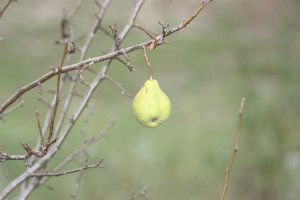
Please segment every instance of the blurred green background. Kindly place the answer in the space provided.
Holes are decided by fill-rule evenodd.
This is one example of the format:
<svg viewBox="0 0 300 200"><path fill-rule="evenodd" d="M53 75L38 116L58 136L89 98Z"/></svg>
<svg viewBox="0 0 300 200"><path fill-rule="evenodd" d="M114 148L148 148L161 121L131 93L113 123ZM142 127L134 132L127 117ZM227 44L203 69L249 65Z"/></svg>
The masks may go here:
<svg viewBox="0 0 300 200"><path fill-rule="evenodd" d="M171 99L173 108L170 119L159 127L152 129L143 127L136 122L131 111L131 99L125 96L121 96L118 88L108 81L100 85L91 101L95 104L94 111L87 123L80 120L72 131L63 147L51 162L50 168L82 144L81 127L87 127L88 136L98 134L113 118L117 122L108 135L90 149L88 162L92 163L100 158L104 159L105 168L87 171L82 178L79 199L105 199L109 200L130 199L132 193L137 193L146 185L150 199L174 200L219 199L223 185L224 171L234 144L238 109L241 98L246 97L245 117L239 153L233 169L227 199L260 200L299 200L300 190L300 141L299 137L300 103L300 68L299 64L300 48L300 1L266 0L262 1L214 0L190 26L166 39L173 44L164 45L149 53L150 60L154 69L154 75ZM0 42L0 103L4 101L18 89L48 71L50 66L57 65L62 52L62 47L53 43L59 36L59 28L63 8L70 8L75 1L40 1L28 0L15 2L10 6L0 21L0 36L6 39ZM36 88L24 96L25 103L23 107L5 117L5 123L0 121L0 142L8 153L14 154L23 153L20 142L26 142L34 146L38 136L34 112L39 109L43 121L45 115L46 107L36 100L40 97L46 100L51 99L51 94L39 94ZM178 0L155 0L146 2L138 18L138 23L155 32L159 32L158 19L173 26L192 13L199 1L195 0L182 1ZM131 73L120 63L115 61L108 72L110 76L123 84L128 92L135 95L147 77L147 70L141 50L129 55L137 71ZM70 195L73 191L77 175L53 178L46 184L54 189L42 186L34 192L30 199L70 199ZM77 35L87 33L95 19L96 7L91 0L83 2L72 23ZM103 27L115 23L120 31L134 5L129 1L113 1L103 22ZM21 173L25 167L23 162L10 161L0 164L0 189ZM111 39L99 31L87 57L100 55L109 50L112 43ZM147 36L138 30L133 30L122 45L123 47L148 40ZM79 158L64 169L69 169L83 164ZM53 89L54 80L42 86L44 90ZM83 75L88 83L94 76L86 71ZM81 85L78 90L82 95L87 89ZM74 100L73 109L78 105L80 98ZM102 64L96 64L93 69L99 69ZM79 52L71 62L76 63ZM76 45L82 44L83 40L79 40Z"/></svg>

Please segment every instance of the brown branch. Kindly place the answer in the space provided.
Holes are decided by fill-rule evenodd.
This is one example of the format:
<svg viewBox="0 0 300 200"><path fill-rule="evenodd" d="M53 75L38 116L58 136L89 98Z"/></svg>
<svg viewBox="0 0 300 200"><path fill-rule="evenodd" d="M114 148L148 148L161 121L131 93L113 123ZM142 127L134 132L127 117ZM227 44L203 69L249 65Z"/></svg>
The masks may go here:
<svg viewBox="0 0 300 200"><path fill-rule="evenodd" d="M225 174L223 192L222 190L221 200L223 200L225 199L225 195L228 189L228 184L230 176L234 161L235 161L237 154L240 142L241 132L243 121L243 116L245 104L245 99L244 97L241 101L240 108L238 114L238 125L237 129L235 145L232 153L230 158L226 169L225 170Z"/></svg>
<svg viewBox="0 0 300 200"><path fill-rule="evenodd" d="M155 34L150 32L151 31L146 30L145 28L140 25L135 24L134 27L142 31L148 35L151 39L156 40L156 38Z"/></svg>
<svg viewBox="0 0 300 200"><path fill-rule="evenodd" d="M153 73L151 64L147 55L146 47L143 48L145 61L147 65L149 73L149 80L152 80L153 76Z"/></svg>
<svg viewBox="0 0 300 200"><path fill-rule="evenodd" d="M66 171L58 172L39 173L34 173L29 176L31 177L55 177L71 174L84 171L85 170L95 168L103 168L104 166L102 164L104 160L102 159L97 162L97 163L92 165L88 165L78 168Z"/></svg>
<svg viewBox="0 0 300 200"><path fill-rule="evenodd" d="M59 66L58 67L57 71L58 71L57 79L56 90L55 98L55 102L51 116L50 120L50 124L49 127L50 127L48 136L47 141L47 143L50 143L54 132L54 123L58 107L59 101L60 101L59 97L60 89L61 73L63 64L65 60L66 56L68 53L68 47L70 44L68 41L65 45L62 58Z"/></svg>
<svg viewBox="0 0 300 200"><path fill-rule="evenodd" d="M24 161L27 163L28 160L31 156L42 157L44 156L52 144L53 145L56 141L56 139L50 143L46 144L40 151L36 151L32 150L32 148L26 143L21 143L22 148L23 147L27 154L21 155L16 155L8 154L5 152L4 151L2 147L0 150L0 162L2 162L10 160L19 160Z"/></svg>
<svg viewBox="0 0 300 200"><path fill-rule="evenodd" d="M116 26L116 24L114 24L114 26L109 25L108 27L111 29L112 35L115 42L115 49L118 50L120 46L120 41L118 36L118 32Z"/></svg>
<svg viewBox="0 0 300 200"><path fill-rule="evenodd" d="M4 13L12 2L16 2L18 0L8 0L4 7L3 7L1 11L0 9L0 19L2 17Z"/></svg>

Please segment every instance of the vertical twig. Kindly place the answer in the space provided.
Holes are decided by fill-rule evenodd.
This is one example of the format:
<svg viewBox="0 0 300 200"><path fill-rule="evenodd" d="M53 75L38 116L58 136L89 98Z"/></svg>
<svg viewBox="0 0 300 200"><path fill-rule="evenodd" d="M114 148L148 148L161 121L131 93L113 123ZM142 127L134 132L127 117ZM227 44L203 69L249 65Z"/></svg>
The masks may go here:
<svg viewBox="0 0 300 200"><path fill-rule="evenodd" d="M147 65L149 73L149 80L152 80L153 76L153 73L151 64L147 55L146 48L147 47L143 46L144 55L145 61Z"/></svg>
<svg viewBox="0 0 300 200"><path fill-rule="evenodd" d="M50 121L50 125L48 138L47 139L47 143L50 143L53 135L54 129L54 123L57 111L58 105L60 100L59 98L60 86L61 74L61 70L67 54L68 52L68 43L67 41L64 47L63 55L59 66L58 67L57 81L56 88L56 92L55 97L56 95L55 102L51 116Z"/></svg>
<svg viewBox="0 0 300 200"><path fill-rule="evenodd" d="M36 115L37 125L39 130L40 142L40 147L42 151L45 145L44 138L42 130L39 116L39 112L37 111L36 110Z"/></svg>
<svg viewBox="0 0 300 200"><path fill-rule="evenodd" d="M228 189L228 184L230 176L234 161L236 158L240 142L241 132L243 121L243 116L245 104L245 99L244 97L241 101L240 108L238 114L238 125L237 129L235 145L231 156L226 169L225 170L225 174L223 192L222 190L221 200L223 200L225 199L225 195Z"/></svg>

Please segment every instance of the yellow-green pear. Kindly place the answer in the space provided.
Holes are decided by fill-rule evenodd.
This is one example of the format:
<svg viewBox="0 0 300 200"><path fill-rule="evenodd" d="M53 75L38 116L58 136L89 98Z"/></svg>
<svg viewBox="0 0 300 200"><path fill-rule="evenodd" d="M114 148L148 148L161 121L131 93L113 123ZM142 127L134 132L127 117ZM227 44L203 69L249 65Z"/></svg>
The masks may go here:
<svg viewBox="0 0 300 200"><path fill-rule="evenodd" d="M150 127L155 127L159 125L163 122L167 120L170 114L171 110L171 105L169 97L162 91L157 80L151 79L145 82L143 87L142 87L134 98L132 106L134 114L138 122L145 126Z"/></svg>

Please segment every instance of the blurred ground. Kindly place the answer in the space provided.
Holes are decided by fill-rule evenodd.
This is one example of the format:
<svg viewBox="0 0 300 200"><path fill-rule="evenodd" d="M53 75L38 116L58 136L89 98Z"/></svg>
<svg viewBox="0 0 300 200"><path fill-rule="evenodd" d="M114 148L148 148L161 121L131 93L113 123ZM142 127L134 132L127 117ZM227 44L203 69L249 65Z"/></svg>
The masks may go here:
<svg viewBox="0 0 300 200"><path fill-rule="evenodd" d="M260 200L296 200L300 193L300 142L299 138L300 80L299 54L300 50L300 2L296 0L285 1L275 0L258 1L214 0L189 27L175 34L168 39L172 44L162 46L149 54L154 70L155 76L160 82L162 87L172 100L173 110L171 117L166 123L155 129L144 128L135 121L131 112L131 99L120 95L118 88L108 82L99 87L92 101L96 106L88 124L88 135L96 134L114 118L116 123L109 136L93 147L90 153L90 162L104 157L105 169L87 171L81 182L80 199L105 199L110 200L129 199L131 195L146 186L151 199L171 200L218 199L223 185L223 175L234 141L239 103L243 96L247 99L240 150L233 171L227 199ZM53 44L58 37L62 8L70 6L73 1L37 1L30 0L14 2L9 8L0 21L0 36L6 39L0 43L0 103L22 86L48 71L50 66L58 64L61 53L61 47ZM5 117L6 123L0 123L0 142L9 153L22 153L20 142L36 143L37 131L34 115L35 110L40 110L42 117L46 108L35 99L40 96L35 90L25 96L25 107ZM154 31L159 31L158 20L175 25L192 12L199 1L159 0L146 2L137 22ZM148 76L141 51L129 54L138 72L131 73L119 63L115 62L110 69L109 75L121 82L128 91L135 94ZM29 199L69 199L77 176L55 177L47 184L55 189L53 191L41 186ZM120 30L132 6L129 0L113 2L104 21L104 25L116 23ZM84 5L74 19L74 25L77 29L77 33L86 33L93 22L96 9L92 1L84 1ZM82 137L79 129L84 125L80 120L63 148L51 164L55 164L81 143ZM110 39L102 33L97 36L88 56L100 55L112 45ZM8 173L10 179L16 178L24 168L24 162L7 162L0 164L0 170ZM138 43L149 39L142 33L134 29L122 46ZM0 172L0 189L10 181ZM50 82L42 87L49 88L54 84ZM91 75L86 73L86 80L90 81ZM45 94L44 99L51 99L50 95Z"/></svg>

